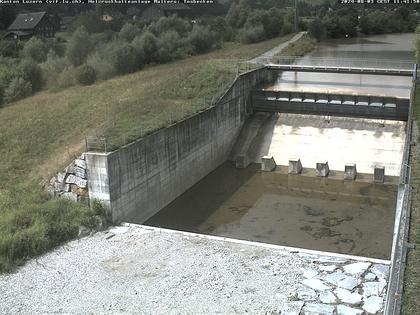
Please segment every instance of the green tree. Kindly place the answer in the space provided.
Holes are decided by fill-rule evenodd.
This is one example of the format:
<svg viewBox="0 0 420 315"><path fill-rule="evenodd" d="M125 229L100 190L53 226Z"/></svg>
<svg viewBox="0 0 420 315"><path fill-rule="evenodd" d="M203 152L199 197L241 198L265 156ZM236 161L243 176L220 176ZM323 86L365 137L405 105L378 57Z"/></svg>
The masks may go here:
<svg viewBox="0 0 420 315"><path fill-rule="evenodd" d="M205 26L197 25L198 24L194 25L193 29L189 35L189 41L194 48L194 52L198 54L201 53L206 52L212 48L212 47L215 43L215 37L213 32L211 31L209 26Z"/></svg>
<svg viewBox="0 0 420 315"><path fill-rule="evenodd" d="M140 33L140 29L135 25L131 23L127 23L125 24L124 24L119 33L119 38L123 39L129 42L130 42Z"/></svg>
<svg viewBox="0 0 420 315"><path fill-rule="evenodd" d="M31 84L32 92L36 92L41 90L45 83L42 70L40 66L33 61L34 60L28 59L30 60L23 60L19 66L19 72L21 73L21 77L23 78Z"/></svg>
<svg viewBox="0 0 420 315"><path fill-rule="evenodd" d="M81 26L74 32L71 38L67 48L66 55L70 63L74 66L78 66L82 64L86 61L87 57L93 50L93 45L89 34L86 30L85 27Z"/></svg>
<svg viewBox="0 0 420 315"><path fill-rule="evenodd" d="M416 49L416 54L415 52L417 63L420 63L420 23L419 25L416 29L416 41L415 45Z"/></svg>
<svg viewBox="0 0 420 315"><path fill-rule="evenodd" d="M158 45L158 40L154 34L149 31L145 31L141 36L136 36L131 45L135 48L137 56L137 60L138 66L143 66L141 65L147 64L154 61L154 56L157 51Z"/></svg>
<svg viewBox="0 0 420 315"><path fill-rule="evenodd" d="M37 37L32 37L29 41L25 43L24 48L23 46L22 54L24 58L30 58L34 60L39 63L45 61L47 57L48 50L48 46L44 41Z"/></svg>
<svg viewBox="0 0 420 315"><path fill-rule="evenodd" d="M322 22L319 18L315 18L309 25L308 31L309 35L310 35L319 41L325 38L326 34L326 29L323 23Z"/></svg>
<svg viewBox="0 0 420 315"><path fill-rule="evenodd" d="M235 28L239 28L243 27L247 20L249 12L250 12L250 7L247 0L241 0L237 3L238 2L233 2L229 9L229 10L226 16L226 21L231 27Z"/></svg>

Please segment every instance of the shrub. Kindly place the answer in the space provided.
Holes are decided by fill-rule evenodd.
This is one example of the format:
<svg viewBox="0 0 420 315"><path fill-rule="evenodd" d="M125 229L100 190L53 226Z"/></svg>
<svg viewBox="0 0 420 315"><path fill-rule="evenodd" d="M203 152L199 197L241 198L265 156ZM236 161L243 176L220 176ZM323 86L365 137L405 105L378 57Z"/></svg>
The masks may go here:
<svg viewBox="0 0 420 315"><path fill-rule="evenodd" d="M182 36L187 34L191 29L190 25L187 21L183 19L173 15L174 16L167 17L163 17L156 21L152 23L151 24L148 29L151 32L156 36L158 36L166 32L171 31L171 30L176 32Z"/></svg>
<svg viewBox="0 0 420 315"><path fill-rule="evenodd" d="M169 31L162 34L158 39L158 43L156 55L156 61L161 62L166 62L180 57L181 53L179 49L181 43L181 39L179 35L176 31Z"/></svg>
<svg viewBox="0 0 420 315"><path fill-rule="evenodd" d="M158 47L158 40L154 34L149 31L145 31L141 36L136 36L132 43L132 45L136 52L137 58L137 62L138 66L140 66L151 62L155 60L154 57L157 51Z"/></svg>
<svg viewBox="0 0 420 315"><path fill-rule="evenodd" d="M140 32L139 28L131 23L126 23L121 29L119 33L119 38L120 38L129 42L131 42Z"/></svg>
<svg viewBox="0 0 420 315"><path fill-rule="evenodd" d="M23 57L32 59L39 63L45 61L47 57L48 49L48 48L47 44L43 42L40 38L36 37L32 37L28 42L26 42L23 48L22 53Z"/></svg>
<svg viewBox="0 0 420 315"><path fill-rule="evenodd" d="M325 38L326 34L326 29L320 19L316 18L309 24L308 32L310 36L314 37L315 39L319 41Z"/></svg>
<svg viewBox="0 0 420 315"><path fill-rule="evenodd" d="M66 53L68 59L70 63L74 66L78 66L85 62L89 54L93 49L93 45L89 35L85 28L81 25L74 33L68 45Z"/></svg>
<svg viewBox="0 0 420 315"><path fill-rule="evenodd" d="M24 79L31 83L32 88L32 92L36 92L41 90L45 83L41 67L32 60L28 59L30 60L23 60L19 66L19 71Z"/></svg>
<svg viewBox="0 0 420 315"><path fill-rule="evenodd" d="M96 73L94 68L88 65L84 64L84 65L79 66L76 70L75 74L77 82L83 85L88 85L93 84L96 80Z"/></svg>
<svg viewBox="0 0 420 315"><path fill-rule="evenodd" d="M88 57L86 64L92 67L95 71L98 79L103 80L109 79L109 78L113 77L116 73L116 71L113 64L110 63L100 52L96 52Z"/></svg>
<svg viewBox="0 0 420 315"><path fill-rule="evenodd" d="M113 47L109 51L109 58L117 74L123 74L130 73L136 71L138 67L136 50L130 45L126 43L119 43L117 42L113 44Z"/></svg>
<svg viewBox="0 0 420 315"><path fill-rule="evenodd" d="M251 11L249 6L246 0L240 0L239 3L233 2L232 3L226 16L226 20L227 24L234 28L239 28L243 27L246 22L248 17L248 13Z"/></svg>
<svg viewBox="0 0 420 315"><path fill-rule="evenodd" d="M264 29L262 25L258 25L253 27L242 29L239 34L239 36L241 43L245 43L246 44L258 42L264 40Z"/></svg>
<svg viewBox="0 0 420 315"><path fill-rule="evenodd" d="M293 32L294 27L293 26L290 22L286 21L285 21L281 30L281 34L284 35L288 34Z"/></svg>
<svg viewBox="0 0 420 315"><path fill-rule="evenodd" d="M65 88L76 85L75 73L75 69L73 66L69 66L65 68L64 69L59 75L57 79L56 86L60 88Z"/></svg>
<svg viewBox="0 0 420 315"><path fill-rule="evenodd" d="M60 57L52 50L50 50L47 56L47 60L43 63L40 66L43 72L44 76L44 81L48 88L52 87L56 87L57 85L58 78L60 74L68 65L68 60L64 57Z"/></svg>
<svg viewBox="0 0 420 315"><path fill-rule="evenodd" d="M194 25L193 29L189 35L189 40L194 49L195 54L196 53L202 53L207 51L211 49L215 42L215 37L213 32L211 31L209 26L206 26Z"/></svg>
<svg viewBox="0 0 420 315"><path fill-rule="evenodd" d="M30 82L24 78L22 77L17 77L12 80L7 88L6 87L5 94L5 100L8 102L12 102L21 99L30 95L31 95L32 91L32 87Z"/></svg>
<svg viewBox="0 0 420 315"><path fill-rule="evenodd" d="M9 40L3 39L5 40L0 40L0 56L5 57L13 58L17 58L19 54L19 52L23 47L21 42L13 41L14 40Z"/></svg>

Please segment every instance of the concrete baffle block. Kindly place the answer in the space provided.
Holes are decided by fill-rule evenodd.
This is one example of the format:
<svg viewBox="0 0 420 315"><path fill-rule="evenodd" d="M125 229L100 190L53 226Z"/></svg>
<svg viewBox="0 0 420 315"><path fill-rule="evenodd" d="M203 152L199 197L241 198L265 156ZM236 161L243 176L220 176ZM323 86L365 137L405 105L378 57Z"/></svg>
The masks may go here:
<svg viewBox="0 0 420 315"><path fill-rule="evenodd" d="M243 169L248 167L250 163L248 156L245 154L239 154L241 155L237 155L235 160L236 164L236 168Z"/></svg>
<svg viewBox="0 0 420 315"><path fill-rule="evenodd" d="M345 165L345 170L344 179L347 180L355 180L357 175L357 173L356 164L352 163L349 163Z"/></svg>
<svg viewBox="0 0 420 315"><path fill-rule="evenodd" d="M296 159L294 158L289 160L288 173L291 174L301 174L302 170L302 166L301 161L300 159Z"/></svg>
<svg viewBox="0 0 420 315"><path fill-rule="evenodd" d="M324 162L320 163L316 163L316 176L321 177L327 177L329 173L329 167L328 162Z"/></svg>
<svg viewBox="0 0 420 315"><path fill-rule="evenodd" d="M376 165L374 169L374 182L383 183L385 179L385 168L384 166Z"/></svg>
<svg viewBox="0 0 420 315"><path fill-rule="evenodd" d="M261 170L264 171L269 172L274 171L276 167L276 163L273 157L274 156L264 156L263 158L262 156Z"/></svg>

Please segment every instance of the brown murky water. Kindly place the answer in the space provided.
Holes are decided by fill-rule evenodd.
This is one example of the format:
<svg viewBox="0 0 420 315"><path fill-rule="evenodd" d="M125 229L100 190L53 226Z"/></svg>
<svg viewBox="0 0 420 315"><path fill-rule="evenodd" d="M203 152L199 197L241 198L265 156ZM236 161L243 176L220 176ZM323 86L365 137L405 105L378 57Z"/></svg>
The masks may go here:
<svg viewBox="0 0 420 315"><path fill-rule="evenodd" d="M244 170L239 170L227 162L221 166L149 220L144 224L174 229L255 241L283 245L385 259L390 256L397 191L397 186L389 184L384 185L358 181L354 182L332 179L326 179L307 176L294 176L278 172L268 173L258 171L259 165L255 164Z"/></svg>
<svg viewBox="0 0 420 315"><path fill-rule="evenodd" d="M406 68L409 61L414 62L414 32L404 34L393 34L330 40L320 43L315 50L298 60L296 64L307 65L313 65L355 67ZM353 94L351 93L363 94L382 95L396 97L409 97L412 79L408 77L388 76L345 74L331 74L282 72L274 85L267 86L266 89L296 91Z"/></svg>

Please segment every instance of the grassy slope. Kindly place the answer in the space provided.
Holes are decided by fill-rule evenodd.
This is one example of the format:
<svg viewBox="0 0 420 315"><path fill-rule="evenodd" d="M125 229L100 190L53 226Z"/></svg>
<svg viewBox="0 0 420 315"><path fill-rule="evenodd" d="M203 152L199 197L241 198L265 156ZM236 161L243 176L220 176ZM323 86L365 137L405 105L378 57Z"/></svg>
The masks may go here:
<svg viewBox="0 0 420 315"><path fill-rule="evenodd" d="M409 242L416 244L416 249L409 251L407 265L404 282L404 290L402 314L410 315L415 314L419 314L420 306L420 149L416 146L414 149L414 154L411 162L412 168L412 176L411 183L413 187L411 216ZM418 129L420 127L420 84L418 84L416 88L416 93L414 111L414 119ZM416 139L418 145L420 138Z"/></svg>
<svg viewBox="0 0 420 315"><path fill-rule="evenodd" d="M91 220L93 214L90 210L62 200L50 200L42 193L40 183L44 183L56 172L61 169L76 155L84 150L84 136L90 134L107 135L111 144L118 145L162 127L208 106L215 94L219 93L220 87L231 83L236 75L236 60L248 59L264 52L290 38L291 35L251 45L228 44L222 49L203 55L193 57L168 64L152 66L133 74L119 77L87 87L75 87L56 92L43 92L0 109L0 272L8 269L26 258L40 253L76 235L79 223Z"/></svg>

